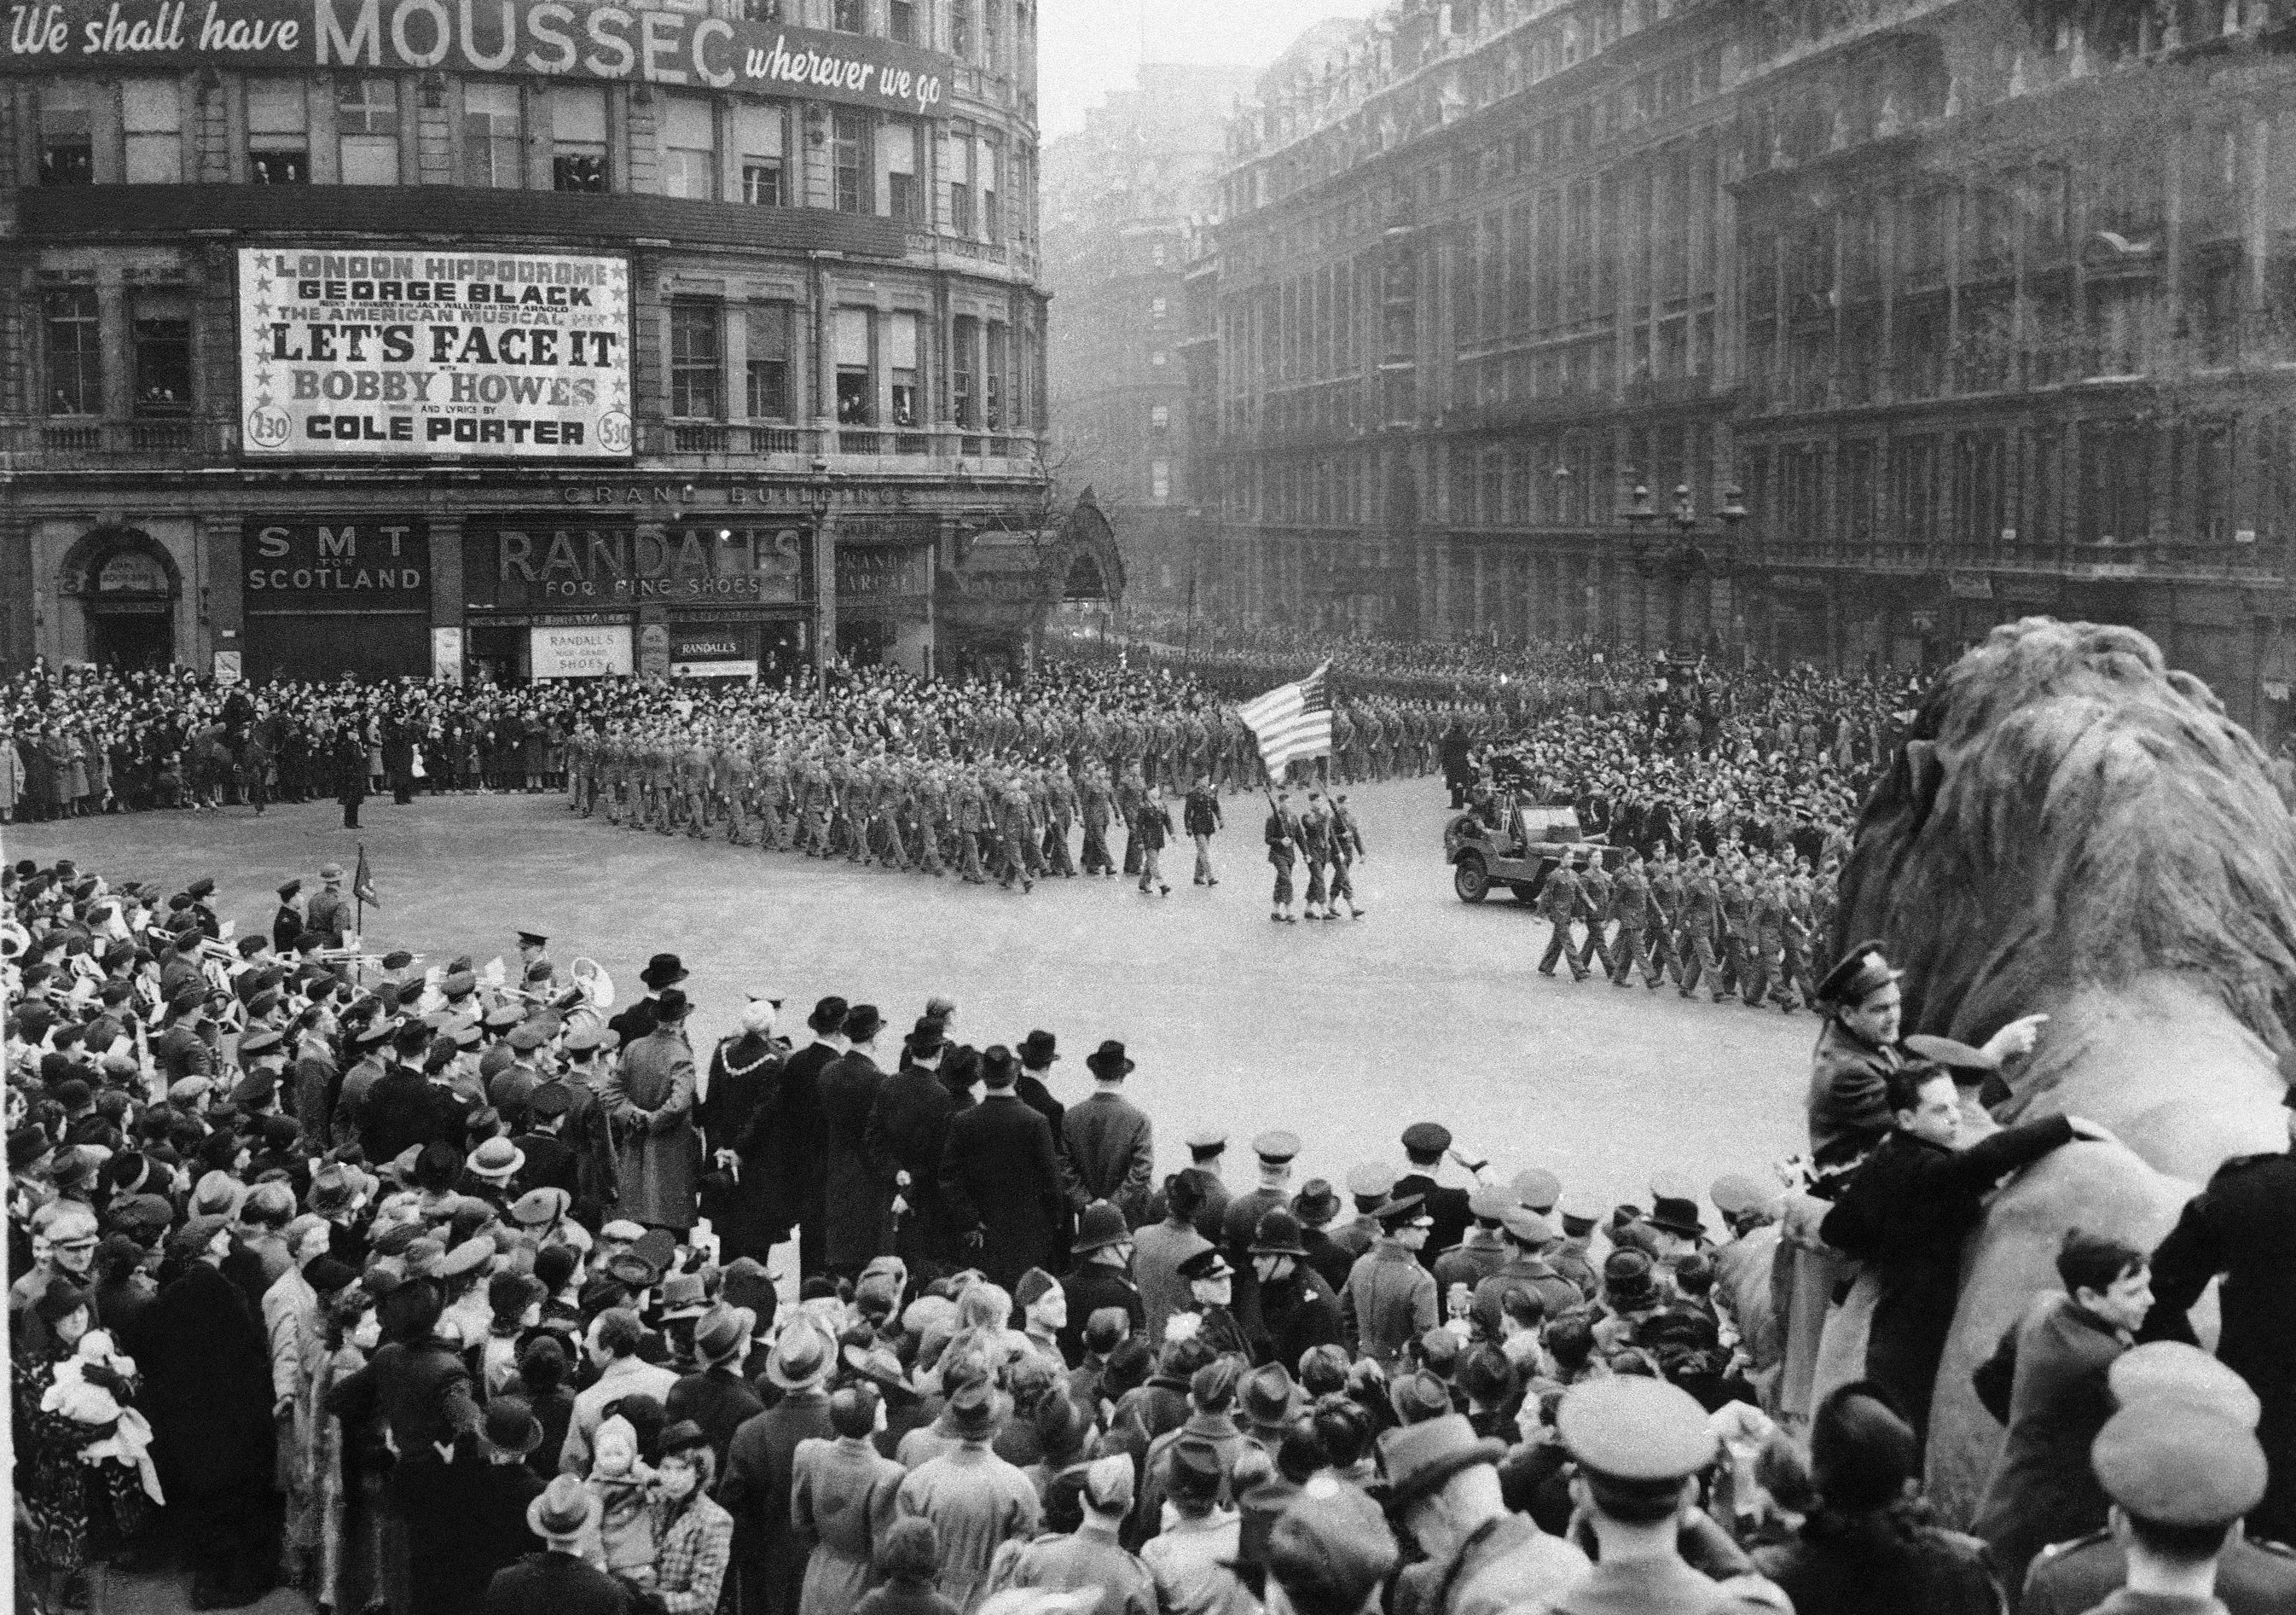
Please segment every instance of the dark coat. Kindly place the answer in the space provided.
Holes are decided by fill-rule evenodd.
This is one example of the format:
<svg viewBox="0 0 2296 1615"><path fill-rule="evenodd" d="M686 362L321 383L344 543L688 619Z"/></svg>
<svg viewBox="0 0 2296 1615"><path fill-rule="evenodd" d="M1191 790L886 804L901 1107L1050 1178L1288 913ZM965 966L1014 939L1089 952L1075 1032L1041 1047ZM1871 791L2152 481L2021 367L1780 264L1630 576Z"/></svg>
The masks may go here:
<svg viewBox="0 0 2296 1615"><path fill-rule="evenodd" d="M1756 1553L1756 1568L1787 1593L1796 1615L1997 1615L2001 1604L1974 1538L1927 1527L1898 1527L1887 1514L1872 1514L1843 1521L1813 1518L1794 1539Z"/></svg>
<svg viewBox="0 0 2296 1615"><path fill-rule="evenodd" d="M1068 1323L1059 1335L1059 1344L1070 1363L1081 1362L1085 1354L1083 1333L1093 1312L1111 1306L1127 1313L1134 1337L1146 1339L1145 1311L1140 1292L1124 1271L1103 1264L1080 1260L1059 1280L1067 1299Z"/></svg>
<svg viewBox="0 0 2296 1615"><path fill-rule="evenodd" d="M369 1089L360 1114L360 1143L369 1161L383 1166L410 1148L444 1140L460 1146L463 1140L463 1108L451 1092L430 1081L419 1068L400 1064L387 1071Z"/></svg>
<svg viewBox="0 0 2296 1615"><path fill-rule="evenodd" d="M1865 1161L1820 1227L1825 1243L1878 1269L1880 1290L1867 1339L1866 1373L1890 1391L1918 1431L1924 1430L1934 1380L1955 1312L1963 1241L1982 1219L1984 1197L2003 1177L2072 1141L2070 1123L2061 1116L2005 1129L1964 1150L1955 1151L1901 1130L1893 1132Z"/></svg>
<svg viewBox="0 0 2296 1615"><path fill-rule="evenodd" d="M262 1319L238 1286L213 1265L200 1261L163 1289L142 1317L128 1347L145 1377L138 1404L153 1427L152 1456L170 1503L203 1496L221 1496L267 1487L273 1468L275 1440L267 1339Z"/></svg>
<svg viewBox="0 0 2296 1615"><path fill-rule="evenodd" d="M786 1239L800 1215L788 1162L776 1158L774 1143L781 1129L782 1073L788 1049L783 1042L746 1034L721 1042L711 1055L708 1096L697 1111L709 1155L705 1169L701 1210L719 1240L724 1263L746 1256L764 1263L774 1245ZM732 1149L742 1158L738 1174L721 1179L712 1175L717 1150Z"/></svg>
<svg viewBox="0 0 2296 1615"><path fill-rule="evenodd" d="M892 1183L890 1168L870 1156L867 1147L868 1125L885 1075L869 1056L857 1051L842 1055L822 1070L821 1101L824 1125L826 1260L831 1266L857 1269L889 1249Z"/></svg>
<svg viewBox="0 0 2296 1615"><path fill-rule="evenodd" d="M2090 1446L2115 1408L2107 1387L2107 1371L2129 1343L2124 1337L2061 1293L2039 1297L1978 1376L1981 1398L1988 1385L2006 1378L2009 1400L1995 1412L2009 1427L1971 1528L1987 1542L2005 1587L2021 1587L2030 1560L2045 1546L2086 1534L2104 1525L2110 1501L2095 1479L2089 1461Z"/></svg>
<svg viewBox="0 0 2296 1615"><path fill-rule="evenodd" d="M426 1469L428 1483L401 1496L410 1540L422 1545L410 1559L410 1584L414 1607L431 1615L473 1615L484 1606L488 1590L496 1573L513 1565L539 1545L524 1519L528 1504L543 1490L543 1481L523 1463L500 1464L459 1458L455 1463Z"/></svg>
<svg viewBox="0 0 2296 1615"><path fill-rule="evenodd" d="M2288 1281L2296 1263L2296 1156L2283 1153L2235 1158L2219 1167L2204 1191L2186 1204L2177 1224L2152 1254L2154 1303L2139 1338L2195 1340L2187 1314L2213 1275L2223 1274L2219 1295L2221 1326L2216 1355L2247 1381L2263 1404L2258 1432L2271 1466L2264 1503L2250 1519L2257 1534L2279 1542L2296 1538L2296 1368L2288 1344L2296 1335L2296 1288Z"/></svg>
<svg viewBox="0 0 2296 1615"><path fill-rule="evenodd" d="M789 1055L783 1062L778 1105L771 1111L759 1111L752 1120L761 1128L770 1115L771 1133L753 1133L751 1148L743 1149L745 1161L763 1157L777 1181L787 1184L796 1223L819 1224L825 1215L826 1158L825 1120L822 1098L822 1073L839 1057L836 1050L828 1044L810 1043Z"/></svg>
<svg viewBox="0 0 2296 1615"><path fill-rule="evenodd" d="M1296 1377L1302 1355L1316 1346L1343 1343L1339 1305L1331 1288L1313 1267L1303 1262L1297 1265L1292 1274L1275 1283L1257 1286L1252 1329L1255 1360L1262 1364L1275 1363Z"/></svg>
<svg viewBox="0 0 2296 1615"><path fill-rule="evenodd" d="M735 1521L732 1562L739 1569L743 1609L775 1615L795 1615L809 1549L794 1528L791 1508L795 1451L801 1440L834 1438L826 1394L816 1390L785 1397L781 1403L745 1421L734 1434L718 1498Z"/></svg>
<svg viewBox="0 0 2296 1615"><path fill-rule="evenodd" d="M481 1416L473 1398L469 1366L460 1355L435 1337L410 1342L392 1341L379 1347L365 1366L334 1384L327 1396L327 1410L338 1415L346 1429L360 1428L379 1413L398 1453L417 1454L479 1427Z"/></svg>
<svg viewBox="0 0 2296 1615"><path fill-rule="evenodd" d="M957 1100L935 1071L912 1067L888 1076L879 1089L864 1138L867 1156L882 1168L909 1174L909 1185L899 1191L908 1208L899 1228L898 1253L914 1268L926 1263L950 1259L955 1243L939 1188L939 1172L950 1124L958 1112Z"/></svg>
<svg viewBox="0 0 2296 1615"><path fill-rule="evenodd" d="M485 1593L484 1615L627 1615L631 1602L622 1585L574 1554L546 1551L497 1573Z"/></svg>
<svg viewBox="0 0 2296 1615"><path fill-rule="evenodd" d="M1422 1265L1431 1273L1437 1257L1461 1242L1472 1221L1468 1190L1440 1185L1428 1174L1414 1172L1398 1180L1391 1193L1398 1198L1416 1193L1424 1196L1423 1209L1433 1218L1433 1225L1418 1257Z"/></svg>
<svg viewBox="0 0 2296 1615"><path fill-rule="evenodd" d="M1009 1092L989 1092L980 1103L951 1121L939 1175L950 1227L960 1235L978 1229L985 1237L978 1263L989 1280L1009 1290L1031 1265L1052 1270L1058 1263L1058 1239L1064 1207L1059 1167L1046 1118Z"/></svg>
<svg viewBox="0 0 2296 1615"><path fill-rule="evenodd" d="M743 1422L765 1410L763 1401L741 1373L718 1368L685 1374L673 1386L665 1400L665 1423L690 1419L701 1427L715 1453L718 1475L726 1474L733 1437Z"/></svg>

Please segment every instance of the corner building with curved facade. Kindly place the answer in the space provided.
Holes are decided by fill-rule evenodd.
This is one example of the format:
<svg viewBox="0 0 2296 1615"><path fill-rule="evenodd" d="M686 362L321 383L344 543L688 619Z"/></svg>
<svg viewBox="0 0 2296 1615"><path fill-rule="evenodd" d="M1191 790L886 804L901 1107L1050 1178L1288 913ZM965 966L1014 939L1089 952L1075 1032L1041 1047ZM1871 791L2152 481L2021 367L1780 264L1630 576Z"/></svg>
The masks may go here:
<svg viewBox="0 0 2296 1615"><path fill-rule="evenodd" d="M15 8L0 57L0 660L186 666L258 679L444 673L512 680L606 672L787 672L837 656L955 670L1012 655L1038 602L1002 556L1047 526L1041 453L1045 300L1037 290L1034 0L722 0L638 7L542 0L67 0Z"/></svg>

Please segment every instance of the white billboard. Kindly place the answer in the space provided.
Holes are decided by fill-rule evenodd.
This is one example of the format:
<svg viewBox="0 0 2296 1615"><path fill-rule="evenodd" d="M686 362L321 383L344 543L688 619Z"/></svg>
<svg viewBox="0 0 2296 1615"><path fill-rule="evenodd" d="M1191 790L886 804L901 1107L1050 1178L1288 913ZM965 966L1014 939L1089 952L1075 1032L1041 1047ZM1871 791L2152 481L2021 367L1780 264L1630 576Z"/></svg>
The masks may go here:
<svg viewBox="0 0 2296 1615"><path fill-rule="evenodd" d="M626 457L632 453L628 264L619 258L543 253L482 253L414 248L352 251L266 247L239 251L242 417L245 451L254 457L349 457L396 458L530 459Z"/></svg>
<svg viewBox="0 0 2296 1615"><path fill-rule="evenodd" d="M530 629L530 676L536 680L631 674L634 667L631 629L628 624L581 626L537 626Z"/></svg>

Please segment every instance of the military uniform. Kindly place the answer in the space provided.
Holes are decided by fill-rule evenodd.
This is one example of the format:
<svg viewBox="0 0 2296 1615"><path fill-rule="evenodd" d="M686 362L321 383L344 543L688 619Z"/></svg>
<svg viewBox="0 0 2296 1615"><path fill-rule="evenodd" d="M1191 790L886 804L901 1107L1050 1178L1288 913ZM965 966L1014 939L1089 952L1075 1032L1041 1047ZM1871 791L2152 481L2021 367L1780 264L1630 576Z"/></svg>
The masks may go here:
<svg viewBox="0 0 2296 1615"><path fill-rule="evenodd" d="M1575 979L1583 980L1587 974L1572 945L1570 927L1584 910L1584 890L1579 878L1568 861L1563 861L1549 874L1539 893L1538 910L1553 927L1549 943L1538 969L1542 975L1554 976L1558 961L1568 958Z"/></svg>

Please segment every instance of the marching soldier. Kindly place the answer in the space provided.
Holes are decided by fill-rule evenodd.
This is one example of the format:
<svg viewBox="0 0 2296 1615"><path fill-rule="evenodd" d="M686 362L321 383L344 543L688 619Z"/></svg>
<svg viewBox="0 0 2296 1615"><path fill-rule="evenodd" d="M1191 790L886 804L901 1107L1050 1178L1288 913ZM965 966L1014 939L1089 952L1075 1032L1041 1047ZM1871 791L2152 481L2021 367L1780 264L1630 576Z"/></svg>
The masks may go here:
<svg viewBox="0 0 2296 1615"><path fill-rule="evenodd" d="M1570 935L1570 928L1585 908L1584 890L1573 861L1567 853L1548 875L1538 894L1538 912L1548 920L1552 928L1548 945L1538 967L1539 974L1554 976L1558 961L1567 960L1576 980L1584 981L1587 972Z"/></svg>
<svg viewBox="0 0 2296 1615"><path fill-rule="evenodd" d="M1357 821L1349 807L1345 793L1335 795L1331 806L1332 819L1332 861L1329 894L1334 916L1337 903L1343 900L1348 903L1350 919L1360 919L1365 911L1357 901L1350 874L1351 864L1365 857L1364 842Z"/></svg>
<svg viewBox="0 0 2296 1615"><path fill-rule="evenodd" d="M1275 793L1263 831L1267 860L1275 869L1271 921L1296 924L1296 918L1290 910L1294 899L1292 877L1300 824L1290 806L1289 791L1279 790Z"/></svg>
<svg viewBox="0 0 2296 1615"><path fill-rule="evenodd" d="M1576 961L1576 974L1582 980L1598 965L1603 974L1611 975L1612 968L1605 929L1613 918L1612 882L1599 848L1587 854L1585 871L1580 878L1587 935Z"/></svg>

